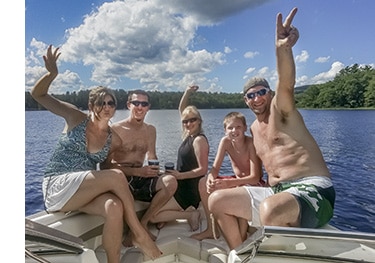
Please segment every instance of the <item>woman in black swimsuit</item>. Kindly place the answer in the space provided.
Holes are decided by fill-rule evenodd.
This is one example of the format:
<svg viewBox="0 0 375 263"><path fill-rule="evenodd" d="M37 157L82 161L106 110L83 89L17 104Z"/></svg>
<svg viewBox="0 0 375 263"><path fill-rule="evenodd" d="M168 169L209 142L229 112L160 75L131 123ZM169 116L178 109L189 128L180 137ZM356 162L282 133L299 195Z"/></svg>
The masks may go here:
<svg viewBox="0 0 375 263"><path fill-rule="evenodd" d="M155 223L160 223L159 228L165 222L177 219L187 219L190 225L192 231L198 230L199 226L200 213L197 210L200 201L200 197L198 187L199 181L208 171L208 164L209 146L208 141L203 132L201 115L196 107L188 104L189 96L199 88L198 86L189 86L185 91L180 101L179 108L181 118L183 134L182 137L183 141L179 148L178 152L177 165L176 170L168 170L165 172L174 175L178 181L178 187L176 192L173 197L168 202L156 215L151 221Z"/></svg>

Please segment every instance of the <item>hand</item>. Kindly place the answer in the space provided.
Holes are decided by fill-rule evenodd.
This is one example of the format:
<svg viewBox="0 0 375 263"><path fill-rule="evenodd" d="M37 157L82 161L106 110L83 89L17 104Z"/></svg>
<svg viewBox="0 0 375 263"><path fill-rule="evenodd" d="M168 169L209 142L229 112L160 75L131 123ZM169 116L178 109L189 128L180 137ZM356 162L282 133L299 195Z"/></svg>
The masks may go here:
<svg viewBox="0 0 375 263"><path fill-rule="evenodd" d="M209 174L207 178L206 185L208 195L209 194L213 193L215 190L215 183L214 185L215 180L212 174Z"/></svg>
<svg viewBox="0 0 375 263"><path fill-rule="evenodd" d="M58 70L56 62L59 57L61 53L57 51L60 49L56 47L55 51L52 51L52 45L50 45L47 50L47 54L43 56L43 57L45 64L46 69L53 75L57 75L58 74Z"/></svg>
<svg viewBox="0 0 375 263"><path fill-rule="evenodd" d="M174 176L178 181L178 178L180 174L180 172L174 169L170 170L169 169L165 171L165 174L168 174Z"/></svg>
<svg viewBox="0 0 375 263"><path fill-rule="evenodd" d="M224 189L230 188L229 180L230 181L234 179L230 178L226 179L220 178L222 179L216 179L214 182L214 184L215 190Z"/></svg>
<svg viewBox="0 0 375 263"><path fill-rule="evenodd" d="M286 47L293 47L297 41L299 37L299 34L298 29L292 26L292 21L298 9L294 8L289 14L286 18L284 24L282 21L282 15L280 12L277 16L276 27L276 46L279 47L285 46Z"/></svg>
<svg viewBox="0 0 375 263"><path fill-rule="evenodd" d="M186 92L196 92L199 88L199 86L195 85L191 85L187 87Z"/></svg>
<svg viewBox="0 0 375 263"><path fill-rule="evenodd" d="M144 166L143 169L143 176L146 177L155 177L159 175L159 166L157 165L151 165L149 166Z"/></svg>

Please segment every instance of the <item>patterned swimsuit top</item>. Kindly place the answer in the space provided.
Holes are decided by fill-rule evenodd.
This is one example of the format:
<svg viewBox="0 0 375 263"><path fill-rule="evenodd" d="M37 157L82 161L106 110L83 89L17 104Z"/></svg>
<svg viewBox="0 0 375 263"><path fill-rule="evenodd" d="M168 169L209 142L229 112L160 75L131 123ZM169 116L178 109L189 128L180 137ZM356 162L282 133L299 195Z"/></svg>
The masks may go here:
<svg viewBox="0 0 375 263"><path fill-rule="evenodd" d="M55 150L45 171L45 176L54 176L70 172L75 172L91 170L96 170L96 165L104 161L108 155L110 149L112 138L112 134L110 130L104 147L99 151L95 153L91 153L87 151L86 138L86 129L89 119L87 118L69 132L61 134L61 136Z"/></svg>

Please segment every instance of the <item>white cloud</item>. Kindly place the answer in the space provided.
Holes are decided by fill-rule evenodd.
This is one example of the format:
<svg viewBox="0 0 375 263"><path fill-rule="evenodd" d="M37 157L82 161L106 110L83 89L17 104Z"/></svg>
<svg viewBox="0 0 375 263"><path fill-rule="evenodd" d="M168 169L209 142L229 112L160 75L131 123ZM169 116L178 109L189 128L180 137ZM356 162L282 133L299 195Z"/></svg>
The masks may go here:
<svg viewBox="0 0 375 263"><path fill-rule="evenodd" d="M297 63L298 62L306 62L308 60L309 56L308 52L306 50L302 50L300 55L297 55L295 59Z"/></svg>
<svg viewBox="0 0 375 263"><path fill-rule="evenodd" d="M210 24L215 23L221 21L226 18L244 10L250 8L254 8L272 0L237 0L233 1L223 0L188 0L190 1L182 0L167 1L163 0L156 0L157 5L162 5L167 8L168 6L173 13L182 13L190 15L194 17L194 19L199 20L201 24Z"/></svg>
<svg viewBox="0 0 375 263"><path fill-rule="evenodd" d="M232 49L230 47L226 46L225 45L224 52L224 53L228 54L232 52Z"/></svg>
<svg viewBox="0 0 375 263"><path fill-rule="evenodd" d="M259 55L259 52L255 51L256 52L249 51L245 53L244 56L246 58L252 59L253 58L258 55Z"/></svg>
<svg viewBox="0 0 375 263"><path fill-rule="evenodd" d="M268 67L264 67L258 70L258 75L262 77L267 78L267 77L269 74L269 69Z"/></svg>
<svg viewBox="0 0 375 263"><path fill-rule="evenodd" d="M345 65L342 63L338 61L332 63L331 67L329 71L320 73L311 78L311 84L319 84L324 83L333 79L337 74L341 70L345 68Z"/></svg>
<svg viewBox="0 0 375 263"><path fill-rule="evenodd" d="M239 0L232 2L224 0L195 0L187 1L183 0L169 1L160 0L148 1L127 0L123 1L106 2L95 10L85 16L81 25L66 30L66 42L61 44L61 55L58 62L82 64L91 70L90 80L99 85L118 87L123 79L129 78L141 82L142 88L151 89L184 89L186 85L185 81L200 79L202 87L213 88L214 85L219 89L218 81L209 79L205 75L226 62L224 54L231 51L227 46L223 52L219 51L195 50L193 45L196 37L196 31L198 27L215 25L230 16L245 9L255 7L270 0ZM36 41L28 53L30 57L26 60L30 63L25 76L31 76L26 85L26 89L30 89L32 82L36 79L34 74L40 73L41 68L32 71L32 66L41 66L35 62L46 52L46 45ZM72 84L78 84L81 88L82 82L77 74L70 80ZM57 78L53 86L55 90L66 90L66 87L57 87L59 83ZM70 88L70 84L59 82ZM65 74L72 76L72 72ZM130 87L120 87L125 89Z"/></svg>
<svg viewBox="0 0 375 263"><path fill-rule="evenodd" d="M316 61L313 62L320 63L326 63L330 58L330 56L326 56L328 57L320 57L314 60Z"/></svg>
<svg viewBox="0 0 375 263"><path fill-rule="evenodd" d="M253 67L251 67L247 69L245 73L248 74L250 74L255 71L255 68Z"/></svg>
<svg viewBox="0 0 375 263"><path fill-rule="evenodd" d="M308 76L304 75L302 76L300 76L296 78L296 85L295 85L296 87L303 86L309 84L309 80Z"/></svg>

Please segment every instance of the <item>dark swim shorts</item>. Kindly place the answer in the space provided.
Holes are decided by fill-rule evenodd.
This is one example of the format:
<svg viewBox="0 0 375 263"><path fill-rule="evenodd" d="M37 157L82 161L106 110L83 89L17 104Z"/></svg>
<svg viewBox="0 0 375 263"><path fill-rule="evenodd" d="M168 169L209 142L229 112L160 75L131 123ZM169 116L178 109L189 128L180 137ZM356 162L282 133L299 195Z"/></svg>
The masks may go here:
<svg viewBox="0 0 375 263"><path fill-rule="evenodd" d="M129 187L135 200L150 202L156 193L156 185L158 177L147 177L131 176L127 176L128 184L129 182Z"/></svg>

